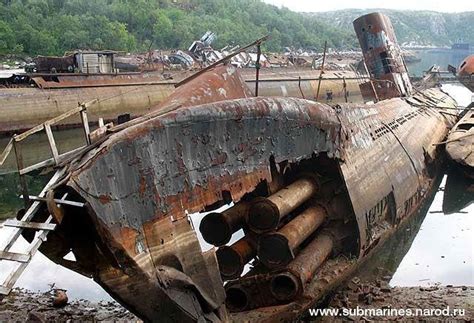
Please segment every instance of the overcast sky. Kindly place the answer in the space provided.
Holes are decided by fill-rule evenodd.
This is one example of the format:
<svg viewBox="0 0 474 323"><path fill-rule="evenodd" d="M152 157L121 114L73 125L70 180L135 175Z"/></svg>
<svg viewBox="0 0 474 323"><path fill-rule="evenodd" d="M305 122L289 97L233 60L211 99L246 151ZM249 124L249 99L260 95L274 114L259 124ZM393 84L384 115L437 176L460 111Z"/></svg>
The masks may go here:
<svg viewBox="0 0 474 323"><path fill-rule="evenodd" d="M326 0L322 1L310 0L262 0L265 2L279 6L284 6L294 11L315 12L354 8L362 9L375 8L380 8L404 10L429 10L443 12L451 12L474 11L474 0L445 0L441 1L421 0L393 0L389 1L371 0Z"/></svg>

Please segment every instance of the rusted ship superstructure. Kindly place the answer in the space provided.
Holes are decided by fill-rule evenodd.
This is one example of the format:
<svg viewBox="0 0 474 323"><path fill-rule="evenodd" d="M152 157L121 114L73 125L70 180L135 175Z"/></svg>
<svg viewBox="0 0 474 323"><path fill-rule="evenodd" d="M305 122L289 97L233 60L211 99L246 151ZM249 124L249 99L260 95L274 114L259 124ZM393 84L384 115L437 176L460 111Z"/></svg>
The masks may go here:
<svg viewBox="0 0 474 323"><path fill-rule="evenodd" d="M340 284L404 222L417 212L433 188L442 150L436 144L443 141L456 118L441 111L457 106L455 101L440 89L434 88L413 93L410 82L404 76L398 50L389 19L381 14L371 14L356 20L355 27L364 52L367 66L381 66L385 74L381 87L374 73L370 84L372 104L325 104L299 98L269 97L253 97L238 71L229 66L217 67L184 84L150 114L111 128L86 151L64 165L55 183L46 191L46 203L32 220L41 222L50 215L58 225L40 250L56 262L92 277L116 299L143 319L151 321L269 321L294 319ZM231 202L235 204L224 212L208 214L198 228L193 228L188 217L191 213L215 210ZM220 248L202 252L196 232L199 228L206 240ZM234 232L242 228L245 236L233 245L224 246ZM83 208L60 202L65 195L71 200L83 203ZM75 254L76 263L62 259L71 251ZM242 276L243 266L251 262L253 268Z"/></svg>
<svg viewBox="0 0 474 323"><path fill-rule="evenodd" d="M474 55L469 55L471 56L466 57L461 63L458 69L457 76L458 80L464 85L472 92L474 92Z"/></svg>
<svg viewBox="0 0 474 323"><path fill-rule="evenodd" d="M446 142L446 151L449 157L454 163L453 165L459 173L464 175L468 180L472 181L474 177L474 104L472 101L471 104L462 111L460 115L460 119L452 129L448 135ZM474 55L470 55L462 61L458 69L457 75L457 79L472 92L474 89ZM467 188L468 194L472 194L472 187L474 184L470 184L471 188Z"/></svg>
<svg viewBox="0 0 474 323"><path fill-rule="evenodd" d="M160 72L150 72L110 74L53 74L31 75L31 85L27 85L10 88L0 88L0 112L4 117L0 122L0 133L11 133L30 128L66 112L77 105L78 101L85 102L94 100L98 102L89 108L89 118L91 122L97 122L99 118L109 121L115 121L119 115L129 114L131 118L142 116L150 112L173 92L177 83L188 76L190 72L183 71L174 73L172 79L168 79ZM342 102L360 102L362 98L357 85L366 78L350 71L326 71L323 78L319 81L321 71L307 68L261 68L259 85L260 95L267 96L283 96L315 99L319 88L319 96L321 100L337 103ZM240 69L244 79L251 89L255 89L255 69L251 68ZM76 118L70 118L61 122L60 127L71 127L80 125L80 120Z"/></svg>

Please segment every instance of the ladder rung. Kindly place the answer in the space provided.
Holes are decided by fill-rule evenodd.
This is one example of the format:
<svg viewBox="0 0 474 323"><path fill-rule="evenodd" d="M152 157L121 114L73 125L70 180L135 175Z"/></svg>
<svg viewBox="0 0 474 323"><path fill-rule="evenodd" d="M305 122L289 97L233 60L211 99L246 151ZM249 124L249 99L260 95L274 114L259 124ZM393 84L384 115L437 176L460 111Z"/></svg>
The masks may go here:
<svg viewBox="0 0 474 323"><path fill-rule="evenodd" d="M24 254L11 252L5 251L0 251L0 259L8 260L13 261L24 263L28 263L31 258L32 257L28 254Z"/></svg>
<svg viewBox="0 0 474 323"><path fill-rule="evenodd" d="M84 207L84 203L80 202L73 201L62 199L54 199L54 200L57 204L61 204L73 206L78 207ZM29 195L29 200L42 202L46 202L48 200L44 197L41 197ZM18 197L23 198L23 194Z"/></svg>
<svg viewBox="0 0 474 323"><path fill-rule="evenodd" d="M50 231L55 230L56 226L56 224L50 223L43 223L31 222L19 221L15 219L7 219L4 223L3 225L8 227L23 228L33 229L40 230L46 230Z"/></svg>
<svg viewBox="0 0 474 323"><path fill-rule="evenodd" d="M8 295L10 293L11 289L11 288L6 287L2 285L0 285L0 295Z"/></svg>

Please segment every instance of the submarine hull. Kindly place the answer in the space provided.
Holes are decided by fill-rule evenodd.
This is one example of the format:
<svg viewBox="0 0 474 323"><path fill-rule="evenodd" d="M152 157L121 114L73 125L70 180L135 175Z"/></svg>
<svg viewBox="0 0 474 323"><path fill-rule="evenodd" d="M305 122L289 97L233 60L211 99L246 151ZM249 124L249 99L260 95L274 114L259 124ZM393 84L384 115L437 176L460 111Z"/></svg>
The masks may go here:
<svg viewBox="0 0 474 323"><path fill-rule="evenodd" d="M73 266L62 260L62 264L94 278L117 300L145 320L169 317L173 320L195 321L203 317L212 321L222 321L262 315L269 318L292 313L289 309L303 311L351 273L355 265L397 229L398 225L417 211L431 189L437 172L436 161L440 153L434 144L443 141L455 119L439 112L442 107L455 107L455 101L438 89L431 89L410 98L395 98L371 105L344 104L333 106L295 98L251 98L237 73L229 67L221 67L179 88L155 114L133 120L123 125L82 156L67 165L67 175L50 196L61 196L67 191L73 199L85 202L87 207L80 210L64 206L62 223L41 251L60 264L59 257L72 249L78 262ZM187 214L212 209L227 203L268 196L271 184L280 181L291 183L302 174L314 175L322 179L320 192L307 201L322 204L328 211L328 219L322 230L331 230L335 241L331 256L305 283L302 294L289 301L274 300L268 292L272 271L263 268L263 274L246 276L243 280L258 280L258 295L252 296L247 307L229 317L225 305L226 296L214 250L203 252ZM346 206L339 210L335 198L342 200ZM174 111L166 112L169 105L179 107ZM259 297L267 300L259 303ZM50 208L53 215L58 211Z"/></svg>

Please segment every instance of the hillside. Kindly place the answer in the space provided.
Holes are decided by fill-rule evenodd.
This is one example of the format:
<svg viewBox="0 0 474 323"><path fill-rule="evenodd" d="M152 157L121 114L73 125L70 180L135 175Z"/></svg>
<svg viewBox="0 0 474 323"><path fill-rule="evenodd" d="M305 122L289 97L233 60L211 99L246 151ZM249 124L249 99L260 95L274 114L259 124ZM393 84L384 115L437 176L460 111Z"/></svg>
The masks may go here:
<svg viewBox="0 0 474 323"><path fill-rule="evenodd" d="M190 44L208 30L214 31L218 37L215 44L216 48L230 44L245 44L269 33L273 38L265 45L266 49L277 51L287 46L321 48L326 38L332 47L342 47L355 45L355 40L350 35L316 19L270 5L257 0L191 0L187 1L165 0L94 0L3 0L0 4L0 53L15 52L23 52L29 54L61 54L65 51L77 48L110 49L129 51L146 50L150 47L157 48L188 48Z"/></svg>
<svg viewBox="0 0 474 323"><path fill-rule="evenodd" d="M398 40L403 45L447 46L449 46L454 42L460 41L467 42L474 45L474 34L472 31L474 24L474 12L454 13L443 13L428 11L401 11L381 9L360 10L356 9L345 10L317 13L310 13L304 14L351 34L355 36L352 25L352 21L361 15L376 11L383 12L389 16L394 26Z"/></svg>
<svg viewBox="0 0 474 323"><path fill-rule="evenodd" d="M268 33L272 39L265 44L265 50L280 51L285 47L321 49L326 39L332 48L358 48L351 21L368 10L348 10L320 13L297 13L284 8L280 8L255 0L82 0L1 0L0 5L0 54L14 53L32 55L61 55L66 51L76 49L111 49L123 51L144 51L150 48L169 49L179 48L184 49L208 30L214 31L218 35L214 47L218 48L231 44L246 44ZM474 22L474 13L450 14L431 12L407 12L382 10L390 15L401 42L425 45L447 46L459 38L474 44L474 34L470 32Z"/></svg>

